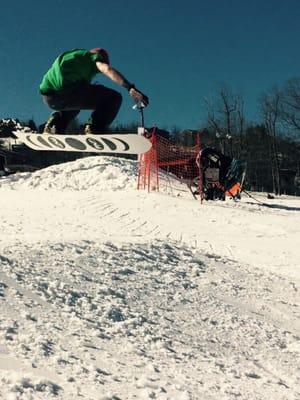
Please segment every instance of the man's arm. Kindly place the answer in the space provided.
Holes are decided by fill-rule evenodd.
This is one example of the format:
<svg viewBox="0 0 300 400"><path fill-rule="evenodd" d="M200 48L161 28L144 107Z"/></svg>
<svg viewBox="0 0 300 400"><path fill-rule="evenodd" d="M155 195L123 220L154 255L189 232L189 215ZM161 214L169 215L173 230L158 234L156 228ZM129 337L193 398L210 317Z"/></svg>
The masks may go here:
<svg viewBox="0 0 300 400"><path fill-rule="evenodd" d="M124 87L126 89L127 89L131 97L137 102L142 102L147 106L149 102L148 97L146 96L133 85L135 84L130 83L121 73L114 68L107 64L99 61L97 61L96 64L97 67L100 72L113 81L117 84Z"/></svg>

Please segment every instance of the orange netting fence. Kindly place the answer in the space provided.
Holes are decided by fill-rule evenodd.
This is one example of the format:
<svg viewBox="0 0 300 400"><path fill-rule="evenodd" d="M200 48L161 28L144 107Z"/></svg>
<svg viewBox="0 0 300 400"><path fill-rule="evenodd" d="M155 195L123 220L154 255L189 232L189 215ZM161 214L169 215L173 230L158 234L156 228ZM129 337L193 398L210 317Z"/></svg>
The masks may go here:
<svg viewBox="0 0 300 400"><path fill-rule="evenodd" d="M146 133L152 143L152 147L150 151L140 156L138 180L138 189L146 189L149 191L154 190L159 191L162 180L162 177L170 177L168 181L171 190L175 189L174 185L174 181L178 181L185 184L191 188L192 184L196 186L196 190L200 195L202 201L202 189L201 168L200 163L196 161L201 148L200 139L200 133L196 134L195 145L190 147L176 143L170 139L165 137L160 134L159 130L153 128L151 132Z"/></svg>

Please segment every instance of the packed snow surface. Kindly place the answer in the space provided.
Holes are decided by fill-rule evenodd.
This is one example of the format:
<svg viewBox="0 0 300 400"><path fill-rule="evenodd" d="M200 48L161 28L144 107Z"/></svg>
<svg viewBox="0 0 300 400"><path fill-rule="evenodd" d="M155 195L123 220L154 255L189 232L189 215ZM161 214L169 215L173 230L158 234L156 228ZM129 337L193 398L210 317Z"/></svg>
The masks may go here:
<svg viewBox="0 0 300 400"><path fill-rule="evenodd" d="M169 180L158 194L136 190L136 162L112 157L90 157L28 173L15 174L0 180L0 205L1 225L0 250L0 398L7 400L81 399L98 400L152 399L167 400L261 400L300 400L300 305L299 296L300 268L300 198L284 197L269 200L263 194L253 194L262 204L244 195L241 201L197 202L184 189L169 191Z"/></svg>

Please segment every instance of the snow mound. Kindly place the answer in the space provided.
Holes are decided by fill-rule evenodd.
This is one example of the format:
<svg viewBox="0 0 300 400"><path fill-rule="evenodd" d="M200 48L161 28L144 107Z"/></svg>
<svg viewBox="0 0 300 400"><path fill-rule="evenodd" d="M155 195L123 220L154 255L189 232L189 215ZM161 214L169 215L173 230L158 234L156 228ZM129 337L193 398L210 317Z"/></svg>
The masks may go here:
<svg viewBox="0 0 300 400"><path fill-rule="evenodd" d="M5 256L0 256L2 289L0 324L0 399L11 400L170 400L257 399L287 400L298 399L299 372L299 318L297 314L297 287L290 279L250 266L240 265L232 261L206 255L182 243L160 239L142 244L89 241L41 243L23 245L17 242L6 250Z"/></svg>
<svg viewBox="0 0 300 400"><path fill-rule="evenodd" d="M1 371L0 376L0 381L6 389L4 392L6 400L17 400L22 399L27 400L34 399L38 400L42 400L46 398L57 398L57 396L61 390L60 386L48 380L44 379L40 379L33 376L33 377L28 374L23 375L23 374L15 372L11 372Z"/></svg>
<svg viewBox="0 0 300 400"><path fill-rule="evenodd" d="M31 173L27 172L13 175L0 182L0 187L14 189L39 189L46 190L50 189L61 190L72 190L76 191L87 190L105 191L110 190L114 191L134 188L136 187L137 167L136 161L114 157L92 156L61 164L51 166Z"/></svg>

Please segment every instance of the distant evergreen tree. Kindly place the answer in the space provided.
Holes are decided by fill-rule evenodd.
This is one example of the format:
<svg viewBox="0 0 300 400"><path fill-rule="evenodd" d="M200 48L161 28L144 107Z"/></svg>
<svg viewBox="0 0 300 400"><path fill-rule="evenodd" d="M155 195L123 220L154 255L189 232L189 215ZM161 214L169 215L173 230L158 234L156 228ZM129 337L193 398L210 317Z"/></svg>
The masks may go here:
<svg viewBox="0 0 300 400"><path fill-rule="evenodd" d="M31 119L20 122L21 124L22 125L28 127L31 131L36 132L38 131L38 128L33 118Z"/></svg>
<svg viewBox="0 0 300 400"><path fill-rule="evenodd" d="M28 122L27 126L32 130L32 131L37 132L37 126L34 120L32 119L31 118Z"/></svg>
<svg viewBox="0 0 300 400"><path fill-rule="evenodd" d="M4 138L11 137L13 136L12 132L15 130L19 123L20 122L16 119L8 118L10 119L0 119L0 137Z"/></svg>

